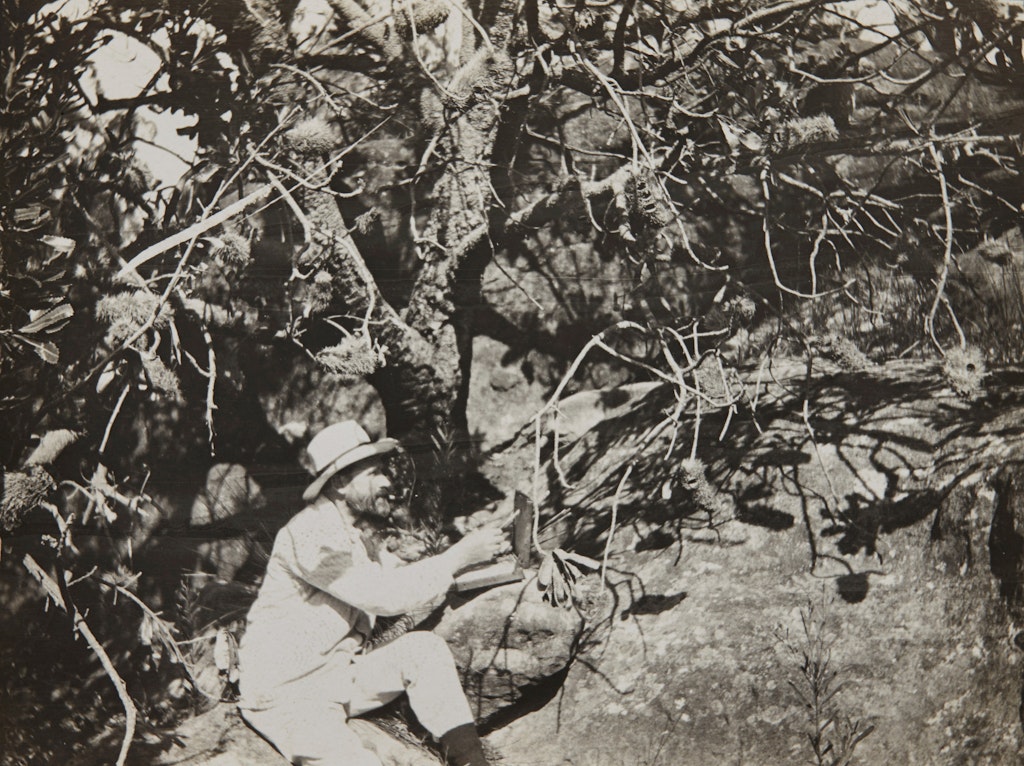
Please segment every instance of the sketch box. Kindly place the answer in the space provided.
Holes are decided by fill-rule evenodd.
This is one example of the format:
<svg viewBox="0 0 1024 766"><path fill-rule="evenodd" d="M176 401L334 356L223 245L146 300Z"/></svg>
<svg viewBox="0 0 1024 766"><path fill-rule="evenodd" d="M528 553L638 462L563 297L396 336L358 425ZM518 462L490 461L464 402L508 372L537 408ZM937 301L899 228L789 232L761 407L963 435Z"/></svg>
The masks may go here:
<svg viewBox="0 0 1024 766"><path fill-rule="evenodd" d="M507 557L490 564L468 570L455 577L455 591L462 592L477 590L520 581L524 580L524 572L515 557Z"/></svg>

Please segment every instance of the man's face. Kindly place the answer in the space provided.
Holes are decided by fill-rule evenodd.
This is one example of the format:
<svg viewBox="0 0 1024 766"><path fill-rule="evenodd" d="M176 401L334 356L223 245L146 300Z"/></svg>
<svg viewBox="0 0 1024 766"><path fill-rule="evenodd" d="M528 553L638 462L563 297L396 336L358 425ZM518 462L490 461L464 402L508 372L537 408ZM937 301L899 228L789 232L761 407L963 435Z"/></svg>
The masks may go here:
<svg viewBox="0 0 1024 766"><path fill-rule="evenodd" d="M347 503L361 525L381 529L403 523L404 514L401 508L392 502L393 489L391 481L383 470L383 462L381 458L372 458L353 467L351 474L344 492Z"/></svg>

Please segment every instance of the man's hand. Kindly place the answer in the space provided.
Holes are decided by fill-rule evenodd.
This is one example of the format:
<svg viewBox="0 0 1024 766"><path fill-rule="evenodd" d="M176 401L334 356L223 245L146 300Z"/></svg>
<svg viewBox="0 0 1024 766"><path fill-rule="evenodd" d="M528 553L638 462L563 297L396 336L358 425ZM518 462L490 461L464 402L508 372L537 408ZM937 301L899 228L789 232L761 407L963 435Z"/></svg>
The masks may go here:
<svg viewBox="0 0 1024 766"><path fill-rule="evenodd" d="M491 560L510 549L508 535L500 523L489 523L468 533L443 554L452 560L454 572L473 565Z"/></svg>

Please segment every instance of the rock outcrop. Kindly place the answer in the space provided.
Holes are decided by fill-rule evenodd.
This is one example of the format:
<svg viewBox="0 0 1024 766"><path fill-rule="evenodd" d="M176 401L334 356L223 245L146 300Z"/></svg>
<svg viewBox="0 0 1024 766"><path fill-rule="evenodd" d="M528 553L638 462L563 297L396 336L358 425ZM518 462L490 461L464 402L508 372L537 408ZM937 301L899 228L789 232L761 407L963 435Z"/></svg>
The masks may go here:
<svg viewBox="0 0 1024 766"><path fill-rule="evenodd" d="M650 387L606 398L602 420L579 415L574 442L563 441L558 469L547 463L541 544L602 558L612 525L606 584L591 574L586 603L560 610L544 602L535 579L489 590L446 610L436 628L453 649L476 713L493 732L487 737L509 766L594 766L817 762L816 750L863 764L1018 764L1024 759L1021 722L1024 601L1024 379L1004 374L988 394L969 400L952 393L935 368L900 364L806 374L804 368L773 369L727 426L723 414L704 414L696 461L666 459L668 433L637 451L638 439L672 402L671 391ZM151 763L276 764L282 761L261 739L220 709L179 730L187 749L173 747ZM493 484L508 488L525 476L535 451L526 436L491 464ZM399 748L385 763L431 764L430 756L361 721L372 747ZM693 438L685 422L678 441Z"/></svg>
<svg viewBox="0 0 1024 766"><path fill-rule="evenodd" d="M447 640L452 650L477 721L485 721L494 714L520 701L528 691L567 669L572 659L576 642L584 626L579 611L555 607L542 601L542 591L538 588L535 573L530 572L524 582L493 588L446 612L434 631Z"/></svg>
<svg viewBox="0 0 1024 766"><path fill-rule="evenodd" d="M207 534L208 539L198 545L196 551L197 563L202 563L215 571L218 577L229 582L248 560L253 548L253 533L239 524L239 520L252 518L265 504L261 488L244 467L236 464L216 464L209 469L204 486L192 503L189 522L192 529L216 529L216 534Z"/></svg>
<svg viewBox="0 0 1024 766"><path fill-rule="evenodd" d="M287 761L268 743L241 719L235 706L229 703L220 703L208 711L189 720L175 731L173 737L158 744L154 742L137 742L132 749L132 762L145 763L151 766L287 766ZM433 753L411 742L401 741L370 721L355 719L348 723L360 737L365 747L376 754L384 766L438 766L442 762Z"/></svg>
<svg viewBox="0 0 1024 766"><path fill-rule="evenodd" d="M1018 764L1024 756L1020 715L1022 680L1019 579L1024 567L1024 493L1024 404L1019 381L1008 377L992 388L1001 392L970 401L953 395L935 370L912 365L891 365L855 373L834 370L808 378L776 371L775 381L760 388L753 422L735 419L720 443L720 421L705 417L698 453L706 469L706 485L698 491L684 482L683 470L664 466L665 442L654 441L646 454L635 455L635 439L664 405L648 392L630 415L598 424L563 452L563 470L572 485L562 491L552 470L547 514L573 517L564 544L595 556L606 543L613 493L629 460L635 461L633 477L619 497L619 516L609 562L609 604L602 621L588 625L562 689L549 704L490 735L510 763L558 766L815 762L814 748L849 753L861 764Z"/></svg>

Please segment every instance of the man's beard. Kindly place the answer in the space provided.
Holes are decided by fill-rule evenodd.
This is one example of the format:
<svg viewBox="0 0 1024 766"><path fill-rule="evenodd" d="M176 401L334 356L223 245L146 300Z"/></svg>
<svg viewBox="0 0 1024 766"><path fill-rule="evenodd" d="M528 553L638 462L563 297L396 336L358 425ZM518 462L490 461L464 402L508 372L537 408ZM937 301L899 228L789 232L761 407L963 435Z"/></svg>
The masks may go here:
<svg viewBox="0 0 1024 766"><path fill-rule="evenodd" d="M375 495L361 494L346 497L347 502L359 526L364 526L380 530L392 526L393 507L391 493L387 490L380 490Z"/></svg>

